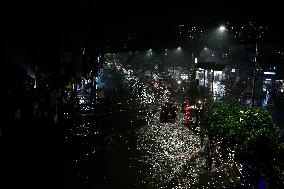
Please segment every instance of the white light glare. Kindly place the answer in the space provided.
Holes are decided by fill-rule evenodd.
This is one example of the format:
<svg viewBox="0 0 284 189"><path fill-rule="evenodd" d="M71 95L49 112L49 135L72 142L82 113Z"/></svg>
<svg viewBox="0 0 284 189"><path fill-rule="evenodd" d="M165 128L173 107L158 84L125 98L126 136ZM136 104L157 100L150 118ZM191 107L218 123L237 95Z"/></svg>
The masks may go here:
<svg viewBox="0 0 284 189"><path fill-rule="evenodd" d="M223 32L227 29L223 26L220 26L219 29L222 33Z"/></svg>
<svg viewBox="0 0 284 189"><path fill-rule="evenodd" d="M275 75L275 72L264 72L265 75Z"/></svg>

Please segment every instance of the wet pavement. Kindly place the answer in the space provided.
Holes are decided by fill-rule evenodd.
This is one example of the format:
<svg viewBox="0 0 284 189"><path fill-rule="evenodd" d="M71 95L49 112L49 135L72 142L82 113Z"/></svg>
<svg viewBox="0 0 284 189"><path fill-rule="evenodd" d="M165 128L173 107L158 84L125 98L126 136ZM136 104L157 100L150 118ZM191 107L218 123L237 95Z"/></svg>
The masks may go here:
<svg viewBox="0 0 284 189"><path fill-rule="evenodd" d="M84 103L80 105L80 109L72 112L66 112L64 128L64 160L65 164L64 175L64 186L67 188L225 188L232 187L240 185L240 175L237 174L238 170L233 161L228 160L221 163L221 166L215 166L216 159L212 158L212 171L208 170L208 160L206 150L206 145L202 146L198 135L183 125L178 121L175 123L159 123L159 109L165 99L158 93L152 91L147 84L140 81L139 78L124 70L121 72L122 87L112 90L106 91L106 97L104 101L98 103L89 99L88 95L84 93Z"/></svg>
<svg viewBox="0 0 284 189"><path fill-rule="evenodd" d="M91 188L95 187L112 188L132 188L136 185L140 185L137 179L141 175L139 165L141 168L145 166L133 162L136 152L136 140L137 142L136 130L147 123L148 114L152 112L144 106L146 105L138 102L146 97L141 94L141 98L133 95L138 88L134 83L133 88L112 90L106 91L106 99L99 103L94 102L93 106L91 101L86 100L85 103L80 105L80 110L72 113L68 112L73 115L66 119L65 130L65 159L66 163L65 168L65 186L74 188L81 187ZM130 83L123 83L127 85ZM130 90L134 91L132 94Z"/></svg>

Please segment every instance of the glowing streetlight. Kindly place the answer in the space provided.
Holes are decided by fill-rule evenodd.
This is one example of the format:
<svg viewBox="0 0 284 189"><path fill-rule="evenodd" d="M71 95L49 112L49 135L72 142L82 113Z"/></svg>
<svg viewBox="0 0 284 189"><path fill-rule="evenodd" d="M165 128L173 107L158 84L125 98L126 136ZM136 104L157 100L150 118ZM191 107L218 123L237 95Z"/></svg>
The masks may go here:
<svg viewBox="0 0 284 189"><path fill-rule="evenodd" d="M152 54L152 49L150 48L147 53L148 56L151 56Z"/></svg>
<svg viewBox="0 0 284 189"><path fill-rule="evenodd" d="M225 26L220 26L219 29L220 32L224 32L226 30Z"/></svg>
<svg viewBox="0 0 284 189"><path fill-rule="evenodd" d="M218 57L219 55L221 59L222 57L224 58L225 49L224 48L225 45L223 41L223 38L225 38L227 33L224 31L228 31L224 25L221 25L218 29L217 31L219 39L219 45L218 43L219 49Z"/></svg>
<svg viewBox="0 0 284 189"><path fill-rule="evenodd" d="M176 48L175 51L177 53L181 53L182 52L182 48L180 46Z"/></svg>
<svg viewBox="0 0 284 189"><path fill-rule="evenodd" d="M165 54L163 55L167 55L168 51L168 49L165 49Z"/></svg>

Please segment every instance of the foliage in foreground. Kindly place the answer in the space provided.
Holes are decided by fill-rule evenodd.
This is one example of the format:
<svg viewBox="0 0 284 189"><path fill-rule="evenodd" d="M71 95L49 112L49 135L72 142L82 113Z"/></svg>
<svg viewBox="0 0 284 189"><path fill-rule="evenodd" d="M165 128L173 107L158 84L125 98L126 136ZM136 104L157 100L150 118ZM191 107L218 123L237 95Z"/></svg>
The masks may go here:
<svg viewBox="0 0 284 189"><path fill-rule="evenodd" d="M224 103L211 103L205 113L205 117L207 129L212 132L214 137L218 140L221 140L225 148L230 148L235 150L237 160L242 163L253 167L263 174L272 176L276 171L275 170L277 159L277 154L279 150L277 128L268 112L262 108L249 108L242 106L238 101L231 101Z"/></svg>

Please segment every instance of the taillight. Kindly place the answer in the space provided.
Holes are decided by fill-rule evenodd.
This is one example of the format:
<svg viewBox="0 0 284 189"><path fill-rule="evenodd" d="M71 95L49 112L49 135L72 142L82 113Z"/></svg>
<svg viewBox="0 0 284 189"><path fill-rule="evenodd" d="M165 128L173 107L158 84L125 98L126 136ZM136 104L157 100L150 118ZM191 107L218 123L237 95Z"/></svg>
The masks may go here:
<svg viewBox="0 0 284 189"><path fill-rule="evenodd" d="M187 103L184 109L187 111L190 109L190 105L188 104Z"/></svg>

